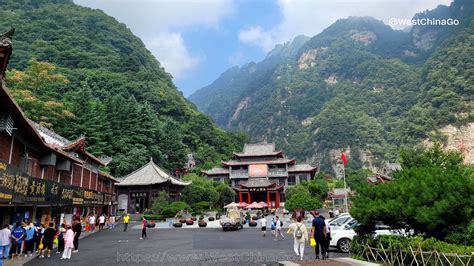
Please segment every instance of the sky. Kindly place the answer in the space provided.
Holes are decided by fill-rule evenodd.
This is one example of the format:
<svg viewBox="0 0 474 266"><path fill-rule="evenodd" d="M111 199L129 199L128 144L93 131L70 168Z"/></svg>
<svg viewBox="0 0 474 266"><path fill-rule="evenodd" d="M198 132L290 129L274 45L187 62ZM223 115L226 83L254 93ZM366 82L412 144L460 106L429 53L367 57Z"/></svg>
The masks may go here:
<svg viewBox="0 0 474 266"><path fill-rule="evenodd" d="M353 16L371 16L381 20L388 24L391 19L411 19L415 13L435 8L438 4L449 5L450 0L284 0L132 0L73 0L77 4L87 7L100 9L120 22L125 23L132 32L143 40L146 46L172 76L177 87L186 97L201 88L211 83L230 67L243 65L251 61L258 62L277 44L284 43L301 34L311 37L318 34L337 20ZM396 29L404 29L404 25L391 25Z"/></svg>

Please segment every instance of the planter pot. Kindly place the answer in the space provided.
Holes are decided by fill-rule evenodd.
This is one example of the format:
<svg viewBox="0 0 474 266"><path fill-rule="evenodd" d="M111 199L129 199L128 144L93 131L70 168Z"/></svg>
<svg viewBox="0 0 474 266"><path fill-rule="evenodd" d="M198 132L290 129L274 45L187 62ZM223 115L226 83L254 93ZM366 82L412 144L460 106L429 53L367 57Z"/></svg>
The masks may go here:
<svg viewBox="0 0 474 266"><path fill-rule="evenodd" d="M252 220L249 224L250 227L256 227L257 226L257 222L253 221Z"/></svg>
<svg viewBox="0 0 474 266"><path fill-rule="evenodd" d="M154 221L149 221L147 225L148 228L154 228L156 225Z"/></svg>
<svg viewBox="0 0 474 266"><path fill-rule="evenodd" d="M184 223L186 223L186 219L182 218L181 219L180 217L179 222L183 224Z"/></svg>
<svg viewBox="0 0 474 266"><path fill-rule="evenodd" d="M257 216L253 216L252 219L253 220L258 220L258 217Z"/></svg>
<svg viewBox="0 0 474 266"><path fill-rule="evenodd" d="M198 223L198 226L201 227L206 227L207 225L207 223L205 222L202 222Z"/></svg>
<svg viewBox="0 0 474 266"><path fill-rule="evenodd" d="M196 217L192 217L191 219L192 221L196 221L198 219Z"/></svg>
<svg viewBox="0 0 474 266"><path fill-rule="evenodd" d="M210 221L214 221L216 219L213 217L209 217L208 220Z"/></svg>
<svg viewBox="0 0 474 266"><path fill-rule="evenodd" d="M186 225L193 225L194 223L194 221L192 220L188 220L184 223L186 223Z"/></svg>
<svg viewBox="0 0 474 266"><path fill-rule="evenodd" d="M174 222L173 227L177 228L181 228L182 227L182 223L175 223Z"/></svg>

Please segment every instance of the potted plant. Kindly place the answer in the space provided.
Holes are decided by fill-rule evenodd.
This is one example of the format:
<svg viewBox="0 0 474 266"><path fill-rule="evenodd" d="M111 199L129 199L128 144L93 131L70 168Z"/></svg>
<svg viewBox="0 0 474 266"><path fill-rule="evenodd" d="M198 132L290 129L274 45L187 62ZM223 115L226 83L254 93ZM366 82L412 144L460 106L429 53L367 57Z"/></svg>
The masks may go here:
<svg viewBox="0 0 474 266"><path fill-rule="evenodd" d="M198 219L195 217L191 217L192 222L193 221L196 221Z"/></svg>
<svg viewBox="0 0 474 266"><path fill-rule="evenodd" d="M208 220L210 221L214 221L216 219L213 217L209 217Z"/></svg>
<svg viewBox="0 0 474 266"><path fill-rule="evenodd" d="M203 220L201 220L198 222L198 226L201 227L206 227L207 226L207 222Z"/></svg>
<svg viewBox="0 0 474 266"><path fill-rule="evenodd" d="M181 228L182 227L182 223L178 222L176 223L175 224L174 222L173 227L177 228Z"/></svg>
<svg viewBox="0 0 474 266"><path fill-rule="evenodd" d="M253 220L252 220L249 222L249 226L252 227L256 227L257 226L257 222Z"/></svg>
<svg viewBox="0 0 474 266"><path fill-rule="evenodd" d="M186 225L193 225L194 223L194 221L190 219L191 220L187 220L185 221Z"/></svg>
<svg viewBox="0 0 474 266"><path fill-rule="evenodd" d="M180 217L179 222L183 224L184 223L186 223L186 219L185 218L181 218Z"/></svg>

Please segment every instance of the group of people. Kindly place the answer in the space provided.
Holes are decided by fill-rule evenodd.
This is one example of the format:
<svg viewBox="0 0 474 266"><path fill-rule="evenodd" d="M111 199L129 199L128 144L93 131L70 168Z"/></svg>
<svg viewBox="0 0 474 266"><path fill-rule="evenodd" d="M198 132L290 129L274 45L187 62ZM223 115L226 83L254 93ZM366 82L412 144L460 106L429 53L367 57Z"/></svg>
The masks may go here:
<svg viewBox="0 0 474 266"><path fill-rule="evenodd" d="M79 218L74 218L72 224L61 223L58 231L52 222L46 226L42 224L36 226L32 223L27 221L23 222L17 222L14 227L7 224L0 231L0 259L13 259L22 255L26 256L33 256L35 253L39 255L39 258L50 258L54 243L57 241L58 249L56 253L62 254L61 259L70 259L73 252L78 252L79 242L79 238L82 231L82 226Z"/></svg>
<svg viewBox="0 0 474 266"><path fill-rule="evenodd" d="M115 216L111 215L112 216L106 216L104 213L97 217L95 214L92 214L87 217L88 227L88 231L93 232L97 227L99 231L100 230L103 230L106 225L108 229L112 229L115 228Z"/></svg>
<svg viewBox="0 0 474 266"><path fill-rule="evenodd" d="M293 234L294 243L293 248L296 255L300 260L303 260L304 254L305 246L312 238L315 243L311 243L315 246L316 260L320 259L320 253L323 260L328 258L329 252L329 247L331 236L331 229L326 219L316 211L312 211L311 213L314 218L312 221L311 235L309 236L307 228L301 216L296 217L294 222L289 226L287 234ZM272 218L271 227L271 231L275 241L284 240L285 238L282 232L283 222L277 215L275 218ZM262 234L265 238L267 229L267 221L265 217L262 217L259 221L261 226Z"/></svg>

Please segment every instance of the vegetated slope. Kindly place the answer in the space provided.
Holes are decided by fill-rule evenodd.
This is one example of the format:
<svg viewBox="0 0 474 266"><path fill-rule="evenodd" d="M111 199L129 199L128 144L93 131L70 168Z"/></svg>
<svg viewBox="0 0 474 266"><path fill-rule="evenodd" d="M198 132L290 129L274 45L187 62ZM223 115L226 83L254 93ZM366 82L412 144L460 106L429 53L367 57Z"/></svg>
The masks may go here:
<svg viewBox="0 0 474 266"><path fill-rule="evenodd" d="M172 78L146 48L140 39L133 35L127 27L101 11L75 5L72 1L17 1L0 1L0 31L5 32L12 26L16 28L13 44L14 51L8 68L33 73L40 60L53 64L50 75L63 74L67 80L63 83L51 82L41 83L39 87L21 78L26 75L11 76L18 72L11 71L7 86L22 93L14 93L23 108L29 113L34 114L25 95L31 95L41 101L62 106L74 115L48 123L55 131L73 140L85 133L89 149L93 154L111 156L113 160L109 166L112 174L121 176L139 167L152 157L157 162L172 171L176 168L183 166L187 158L187 153L192 152L197 162L201 167L205 162L213 163L239 149L246 138L243 134L228 133L217 127L209 117L197 111L193 104L187 101L172 83ZM34 57L38 61L29 61ZM39 120L46 117L38 116Z"/></svg>
<svg viewBox="0 0 474 266"><path fill-rule="evenodd" d="M465 124L473 121L472 105L473 85L473 21L473 6L470 1L456 0L449 7L441 6L433 10L417 14L416 18L459 18L460 24L456 26L413 26L410 31L396 31L379 21L369 17L353 17L339 20L303 45L294 59L276 65L262 76L250 81L224 110L201 106L201 102L195 101L199 108L214 117L219 113L233 113L216 122L225 128L244 130L256 141L275 142L291 156L322 164L323 170L329 170L337 157L337 149L351 149L351 167L358 168L365 164L369 167L381 165L384 160L395 160L400 146L417 144L426 139L446 140L435 130L447 124ZM214 84L214 91L225 92L232 84ZM217 107L214 97L210 97L206 105ZM195 94L205 93L205 88ZM190 98L193 102L199 95Z"/></svg>

